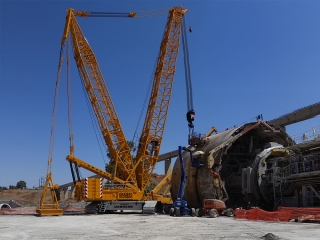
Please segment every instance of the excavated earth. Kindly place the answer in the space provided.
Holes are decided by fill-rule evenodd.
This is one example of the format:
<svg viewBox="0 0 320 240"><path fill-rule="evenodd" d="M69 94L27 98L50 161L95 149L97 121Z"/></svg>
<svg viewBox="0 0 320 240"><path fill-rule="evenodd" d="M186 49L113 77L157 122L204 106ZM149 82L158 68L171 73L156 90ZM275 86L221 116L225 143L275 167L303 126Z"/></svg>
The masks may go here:
<svg viewBox="0 0 320 240"><path fill-rule="evenodd" d="M0 203L7 203L13 207L10 209L0 209L0 215L9 215L36 214L36 209L39 205L40 198L41 196L42 190L4 190L0 192ZM84 210L86 203L82 202L77 202L71 198L71 193L69 193L70 197L66 199L60 200L59 203L60 208L63 208L65 212L80 212ZM45 199L45 203L52 203L51 196L48 191Z"/></svg>
<svg viewBox="0 0 320 240"><path fill-rule="evenodd" d="M0 191L0 202L3 201L8 201L12 200L16 202L22 207L36 207L38 206L41 194L41 190L2 190L4 191Z"/></svg>

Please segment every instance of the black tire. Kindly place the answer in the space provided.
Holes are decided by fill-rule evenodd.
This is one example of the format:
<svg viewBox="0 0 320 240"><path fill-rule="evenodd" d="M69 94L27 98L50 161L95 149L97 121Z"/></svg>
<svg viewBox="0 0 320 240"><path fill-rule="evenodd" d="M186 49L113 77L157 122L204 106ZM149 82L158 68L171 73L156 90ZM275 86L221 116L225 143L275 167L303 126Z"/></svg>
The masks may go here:
<svg viewBox="0 0 320 240"><path fill-rule="evenodd" d="M95 209L95 214L101 214L100 209L100 205L97 205Z"/></svg>
<svg viewBox="0 0 320 240"><path fill-rule="evenodd" d="M179 217L180 215L180 208L175 208L175 213L176 217Z"/></svg>
<svg viewBox="0 0 320 240"><path fill-rule="evenodd" d="M169 213L170 216L174 216L174 208L170 208Z"/></svg>
<svg viewBox="0 0 320 240"><path fill-rule="evenodd" d="M210 209L209 211L209 215L211 218L215 218L219 216L218 211L215 209Z"/></svg>
<svg viewBox="0 0 320 240"><path fill-rule="evenodd" d="M193 208L189 209L191 210L191 215L192 217L196 216L195 211L195 209Z"/></svg>
<svg viewBox="0 0 320 240"><path fill-rule="evenodd" d="M231 208L230 208L226 210L226 216L230 217L234 217L234 210Z"/></svg>
<svg viewBox="0 0 320 240"><path fill-rule="evenodd" d="M164 207L164 212L165 214L169 214L170 208L171 207L165 206Z"/></svg>
<svg viewBox="0 0 320 240"><path fill-rule="evenodd" d="M159 213L163 214L164 213L164 209L163 205L161 201L158 201L155 207L155 213Z"/></svg>
<svg viewBox="0 0 320 240"><path fill-rule="evenodd" d="M203 210L204 209L200 208L198 210L198 217L202 217L203 215Z"/></svg>
<svg viewBox="0 0 320 240"><path fill-rule="evenodd" d="M196 209L195 212L195 216L198 217L199 217L199 209Z"/></svg>

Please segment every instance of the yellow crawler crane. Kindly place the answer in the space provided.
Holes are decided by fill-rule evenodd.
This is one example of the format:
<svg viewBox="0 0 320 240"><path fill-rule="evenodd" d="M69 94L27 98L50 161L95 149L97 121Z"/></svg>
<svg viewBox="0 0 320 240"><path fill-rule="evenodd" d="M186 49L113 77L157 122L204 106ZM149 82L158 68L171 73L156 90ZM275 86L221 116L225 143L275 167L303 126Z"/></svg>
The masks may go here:
<svg viewBox="0 0 320 240"><path fill-rule="evenodd" d="M84 87L90 101L103 137L110 153L110 161L114 163L114 170L110 173L97 168L86 162L74 156L73 142L70 147L70 153L66 158L70 163L73 179L76 189L75 196L79 201L83 200L90 201L97 212L103 212L122 209L141 210L155 209L156 201L143 201L145 191L158 159L170 101L180 41L180 35L183 29L183 17L187 10L179 5L170 9L164 33L161 44L153 80L152 88L143 128L140 137L136 157L133 158L110 95L96 58L92 50L84 36L75 17L85 17L98 16L104 17L117 16L135 18L163 14L164 10L148 12L141 16L139 12L126 13L82 12L71 9L67 10L66 22L61 43L63 48L66 39L70 37L72 41L74 56ZM79 167L86 169L113 183L110 187L103 188L102 179L81 179L78 171Z"/></svg>

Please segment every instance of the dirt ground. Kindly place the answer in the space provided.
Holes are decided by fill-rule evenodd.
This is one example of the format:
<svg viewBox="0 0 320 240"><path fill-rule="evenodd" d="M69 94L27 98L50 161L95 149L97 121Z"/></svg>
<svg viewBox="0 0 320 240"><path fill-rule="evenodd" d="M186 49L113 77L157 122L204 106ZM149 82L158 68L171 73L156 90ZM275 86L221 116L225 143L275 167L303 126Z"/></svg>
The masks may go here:
<svg viewBox="0 0 320 240"><path fill-rule="evenodd" d="M298 223L294 222L276 223L258 221L236 220L227 217L221 216L217 218L177 217L171 217L167 215L144 215L140 213L118 213L116 214L90 215L65 215L58 217L38 217L31 215L0 215L0 239L12 240L19 239L23 240L36 239L43 240L47 239L66 240L73 239L82 240L93 239L97 240L104 239L147 239L164 240L215 239L223 240L232 239L247 240L256 239L263 239L274 240L278 239L289 240L296 239L300 240L315 239L319 239L320 230L319 224L311 223Z"/></svg>
<svg viewBox="0 0 320 240"><path fill-rule="evenodd" d="M12 189L10 190L6 190L0 191L0 201L6 201L13 200L23 207L38 207L40 201L42 190L20 190ZM150 180L150 188L153 188L163 179L164 175L153 174L153 176ZM69 194L69 199L61 199L59 202L60 204L65 205L66 203L64 202L75 202L71 197L71 193L69 190L68 196ZM48 203L52 201L49 192L46 196L46 200L44 200ZM62 194L61 197L62 198Z"/></svg>
<svg viewBox="0 0 320 240"><path fill-rule="evenodd" d="M0 201L2 200L6 201L13 200L23 207L35 207L39 205L39 203L41 195L41 190L2 190L4 191L0 191Z"/></svg>
<svg viewBox="0 0 320 240"><path fill-rule="evenodd" d="M247 240L256 239L275 240L282 239L287 240L297 239L301 240L308 239L319 239L320 229L318 223L308 223L286 222L277 223L258 221L235 220L235 219L222 216L214 219L204 217L200 218L192 217L171 217L167 215L146 215L136 212L128 212L112 214L96 215L80 214L75 216L72 211L67 214L59 217L40 217L32 215L0 215L0 240L5 239L17 239L21 240L34 239L49 239L64 240L75 239L79 240L84 239L93 239L97 240L102 239L154 239L159 240L166 239L170 240L187 239L232 239ZM41 190L7 190L0 193L0 200L14 200L23 207L30 207L34 208L38 206Z"/></svg>

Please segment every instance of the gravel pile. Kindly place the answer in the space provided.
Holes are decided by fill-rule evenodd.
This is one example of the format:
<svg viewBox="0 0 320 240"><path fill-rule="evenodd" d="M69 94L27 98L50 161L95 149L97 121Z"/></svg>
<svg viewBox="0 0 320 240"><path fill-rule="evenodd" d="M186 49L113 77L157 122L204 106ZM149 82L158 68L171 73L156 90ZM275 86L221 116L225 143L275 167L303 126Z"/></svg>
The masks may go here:
<svg viewBox="0 0 320 240"><path fill-rule="evenodd" d="M268 240L277 240L281 239L277 236L271 233L268 233L262 237L261 238L261 239Z"/></svg>

